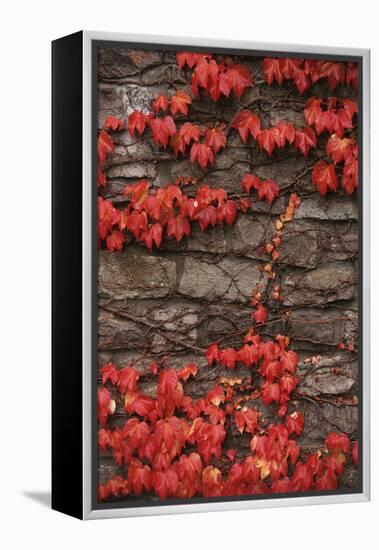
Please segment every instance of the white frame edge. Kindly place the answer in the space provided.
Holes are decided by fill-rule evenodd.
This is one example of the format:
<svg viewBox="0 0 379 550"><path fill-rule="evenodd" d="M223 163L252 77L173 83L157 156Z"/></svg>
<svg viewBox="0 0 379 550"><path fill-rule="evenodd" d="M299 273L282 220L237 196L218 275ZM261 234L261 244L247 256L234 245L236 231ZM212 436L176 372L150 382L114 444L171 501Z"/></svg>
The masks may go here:
<svg viewBox="0 0 379 550"><path fill-rule="evenodd" d="M83 273L82 277L83 289L83 325L82 329L83 345L83 482L83 519L98 519L201 512L218 511L227 511L290 506L362 502L370 500L370 300L370 53L370 49L285 44L197 38L100 32L96 31L83 31L83 238ZM92 40L135 42L170 45L229 48L314 54L326 54L346 56L353 55L362 57L363 63L362 101L363 109L362 117L363 129L362 151L363 171L363 218L362 222L363 240L363 287L362 298L364 314L363 318L362 361L363 385L362 389L363 399L362 407L363 421L362 442L364 446L363 479L363 493L320 496L309 496L288 498L191 504L159 505L130 508L117 508L96 510L92 509L92 468L91 421L92 417L91 404L92 353L91 344L92 308L91 292L92 280L91 234L92 218L92 157L91 153L92 131L91 127L92 115Z"/></svg>

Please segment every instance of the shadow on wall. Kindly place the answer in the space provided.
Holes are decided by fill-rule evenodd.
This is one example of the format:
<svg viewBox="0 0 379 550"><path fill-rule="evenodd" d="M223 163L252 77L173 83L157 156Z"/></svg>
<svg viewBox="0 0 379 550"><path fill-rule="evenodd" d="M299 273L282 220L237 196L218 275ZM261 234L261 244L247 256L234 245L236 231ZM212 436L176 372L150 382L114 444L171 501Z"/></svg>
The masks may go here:
<svg viewBox="0 0 379 550"><path fill-rule="evenodd" d="M45 491L25 491L21 494L26 497L38 503L43 506L47 507L51 507L51 492Z"/></svg>

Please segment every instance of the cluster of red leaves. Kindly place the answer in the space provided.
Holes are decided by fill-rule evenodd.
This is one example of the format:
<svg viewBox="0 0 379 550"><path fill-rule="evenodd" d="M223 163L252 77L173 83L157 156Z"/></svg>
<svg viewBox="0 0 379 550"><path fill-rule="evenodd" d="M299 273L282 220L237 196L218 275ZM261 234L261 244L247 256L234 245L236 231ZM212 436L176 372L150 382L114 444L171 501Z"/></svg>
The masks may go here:
<svg viewBox="0 0 379 550"><path fill-rule="evenodd" d="M169 144L176 156L180 154L185 155L189 151L191 163L197 162L202 169L206 168L208 164L213 164L217 153L226 146L227 138L224 131L225 125L221 124L215 127L209 128L186 122L179 129L172 117L168 115L160 118L155 118L150 114L147 115L139 111L135 111L129 115L128 124L129 133L133 136L136 129L141 135L148 126L151 128L154 142L161 145L166 149ZM183 101L180 108L174 109L174 114L179 111L184 113L185 107L188 103Z"/></svg>
<svg viewBox="0 0 379 550"><path fill-rule="evenodd" d="M358 147L354 138L349 134L354 127L353 119L357 112L357 107L355 102L348 99L340 101L333 97L324 102L318 98L313 97L308 100L304 113L307 123L314 126L317 134L327 131L330 135L327 143L326 152L331 157L333 164L321 160L315 165L312 175L312 181L322 196L329 191L336 192L338 187L338 175L336 171L337 165L341 165L342 175L341 183L343 188L348 194L352 194L358 188Z"/></svg>
<svg viewBox="0 0 379 550"><path fill-rule="evenodd" d="M250 331L245 337L243 346L238 350L231 347L220 349L217 344L212 344L205 353L209 365L219 364L234 370L239 363L247 368L255 368L262 378L261 389L261 399L267 405L273 402L280 406L278 413L279 418L287 413L289 399L291 394L298 384L296 373L298 362L298 356L294 351L288 350L289 341L287 337L280 335L276 336L276 341L262 341L259 335ZM261 324L267 320L267 311L260 303L253 315L256 323Z"/></svg>
<svg viewBox="0 0 379 550"><path fill-rule="evenodd" d="M230 126L238 131L243 142L246 143L250 135L255 139L260 149L265 151L271 156L275 147L282 148L287 144L292 144L298 150L307 156L310 149L316 147L316 136L312 128L308 127L302 128L295 128L292 123L281 121L275 126L268 128L261 129L261 123L259 117L254 113L248 109L244 109L236 114Z"/></svg>
<svg viewBox="0 0 379 550"><path fill-rule="evenodd" d="M99 132L97 143L97 154L98 160L97 175L97 179L98 187L105 187L107 182L106 177L104 171L104 165L107 157L113 153L115 148L113 141L106 129L104 129ZM111 128L113 123L116 126L117 130L119 125L123 122L118 120L113 117L108 117L106 121L105 125L108 129ZM116 121L113 122L113 118Z"/></svg>
<svg viewBox="0 0 379 550"><path fill-rule="evenodd" d="M189 236L191 231L191 222L197 222L203 232L207 227L222 223L230 225L234 223L238 210L246 211L251 204L249 199L231 200L223 188L212 188L207 185L198 186L194 197L189 196L183 192L180 186L176 184L169 184L157 190L151 188L149 182L144 179L137 183L127 185L124 190L124 195L129 202L126 208L120 210L113 205L112 201L98 197L98 231L99 247L104 240L109 251L117 250L121 251L126 237L125 231L129 232L137 240L144 243L151 251L154 245L159 248L164 234L179 241L185 236Z"/></svg>
<svg viewBox="0 0 379 550"><path fill-rule="evenodd" d="M299 382L297 376L298 356L289 346L289 338L279 334L274 340L263 340L256 330L267 321L269 313L258 283L252 294L254 328L247 332L240 348L210 345L205 354L209 366L219 365L235 372L236 366L248 368L247 383L237 376L221 376L217 384L201 398L194 400L184 392L187 381L198 374L198 366L190 362L178 371L152 363L147 373L137 371L131 364L119 368L110 362L100 369L101 384L98 390L98 444L101 452L111 454L123 475L117 475L99 488L99 501L113 497L138 496L154 493L161 499L176 498L231 496L251 494L335 489L350 452L353 463L358 464L358 444L341 433L328 433L324 448L315 453L301 456L296 438L302 435L304 419L299 411L288 413L291 397ZM111 251L122 249L127 237L143 242L150 249L161 246L163 234L178 241L191 233L191 222L197 222L202 230L220 223L233 224L238 210L245 212L252 206L249 197L231 201L224 189L200 185L193 197L184 193L181 186L197 183L193 178L180 178L174 183L155 190L144 180L124 188L126 207L118 210L109 199L98 198L98 238ZM353 133L356 104L350 100L309 98L304 114L308 127L300 129L284 121L271 128L261 128L260 118L247 108L238 112L231 124L246 144L250 134L260 149L271 155L275 147L282 148L290 143L307 157L310 148L316 148L317 136L328 130L327 152L334 164L321 161L314 166L312 180L321 194L338 189L337 171L341 171L343 188L350 194L356 189L358 178L358 151ZM153 101L152 112L133 111L129 116L127 124L130 135L143 134L150 127L155 144L166 148L170 146L176 156L186 154L203 169L214 163L215 155L227 145L226 125L218 123L210 128L187 122L177 127L177 117L186 116L193 99L187 92L178 90L170 97L161 94ZM251 72L245 67L228 59L217 61L211 55L178 51L177 61L180 68L187 66L192 70L192 93L196 98L203 91L215 101L232 93L239 99L253 83ZM262 65L267 83L292 80L301 94L320 78L326 78L331 90L341 83L357 87L357 65L290 59L265 59ZM107 118L98 138L98 186L106 186L105 168L107 159L116 149L110 133L125 130L125 122L113 116ZM286 210L276 219L274 236L264 248L272 260L261 268L261 272L274 279L273 264L281 256L278 250L284 225L292 220L300 202L297 194L291 194ZM279 195L279 185L273 180L262 180L254 174L245 174L241 185L248 194L254 188L259 199L271 204ZM228 431L250 439L250 453L241 457L226 443ZM139 378L157 376L156 396L145 395L139 388ZM275 410L277 421L268 425L263 415L251 402L258 399ZM117 419L112 430L107 426L116 410L122 409L128 418L122 425ZM280 301L280 285L274 285L271 298Z"/></svg>
<svg viewBox="0 0 379 550"><path fill-rule="evenodd" d="M338 62L322 61L285 58L264 58L263 63L263 71L266 82L270 85L275 81L280 85L286 80L292 80L301 95L313 84L321 79L326 79L329 89L333 91L339 84L345 84L350 85L357 89L358 85L358 67L356 63L350 63L346 64Z"/></svg>
<svg viewBox="0 0 379 550"><path fill-rule="evenodd" d="M270 179L266 180L261 180L259 176L248 173L243 176L242 182L242 186L247 193L250 193L251 189L255 189L257 192L259 200L265 199L271 205L275 198L279 197L280 192L278 184L274 180Z"/></svg>
<svg viewBox="0 0 379 550"><path fill-rule="evenodd" d="M240 64L235 64L228 58L219 63L209 54L185 52L177 52L176 56L177 62L180 68L187 66L193 70L191 77L192 86L192 90L195 96L199 97L199 88L203 89L209 96L212 100L217 101L222 95L228 98L233 91L237 98L241 98L245 90L253 85L253 76L248 68Z"/></svg>
<svg viewBox="0 0 379 550"><path fill-rule="evenodd" d="M322 98L310 97L307 102L304 111L304 116L308 125L314 127L317 135L320 135L324 130L331 134L335 134L339 137L343 137L346 130L350 130L354 128L353 120L358 111L357 105L355 101L348 99L341 100L335 97L329 97L325 102Z"/></svg>
<svg viewBox="0 0 379 550"><path fill-rule="evenodd" d="M98 445L102 453L111 453L117 465L126 473L125 477L117 475L99 488L99 500L130 495L140 496L153 492L161 499L174 498L190 498L196 495L208 497L297 491L334 489L337 485L337 476L342 474L351 443L345 434L332 433L327 436L325 449L309 456L305 462L299 460L300 451L295 438L302 434L304 419L299 411L286 415L286 398L296 385L295 373L298 359L296 353L288 349L288 340L280 336L274 341L263 342L257 335L248 334L243 345L238 351L210 346L206 354L209 365L218 362L232 369L239 362L263 377L262 398L265 404L279 403L279 416L285 417L281 423L266 425L258 409L242 404L236 393L242 379L223 379L224 385L217 385L204 396L195 401L185 394L183 383L198 372L196 365L190 364L177 371L173 369L154 369L158 377L156 397L146 396L138 390L139 376L151 376L152 369L147 373L138 373L131 365L119 369L113 364L106 364L99 370L104 384L111 388L99 388L99 418ZM109 412L104 418L104 407L109 408L111 392L117 395L128 417L125 423L112 429L105 427ZM227 430L234 425L241 437L250 436L250 454L238 460L235 449L224 448ZM358 449L355 443L351 452L354 463L358 461Z"/></svg>

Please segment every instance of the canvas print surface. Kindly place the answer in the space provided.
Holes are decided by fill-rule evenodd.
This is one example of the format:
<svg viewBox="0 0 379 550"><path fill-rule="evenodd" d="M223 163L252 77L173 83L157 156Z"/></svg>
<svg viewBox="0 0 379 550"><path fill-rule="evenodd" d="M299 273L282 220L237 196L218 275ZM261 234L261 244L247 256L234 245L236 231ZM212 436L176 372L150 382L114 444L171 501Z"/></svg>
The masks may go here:
<svg viewBox="0 0 379 550"><path fill-rule="evenodd" d="M97 387L96 481L98 505L125 505L167 503L360 491L359 439L360 435L359 292L359 207L358 203L359 65L347 60L269 55L247 55L231 51L209 52L115 45L98 47L96 57L97 93L98 284Z"/></svg>

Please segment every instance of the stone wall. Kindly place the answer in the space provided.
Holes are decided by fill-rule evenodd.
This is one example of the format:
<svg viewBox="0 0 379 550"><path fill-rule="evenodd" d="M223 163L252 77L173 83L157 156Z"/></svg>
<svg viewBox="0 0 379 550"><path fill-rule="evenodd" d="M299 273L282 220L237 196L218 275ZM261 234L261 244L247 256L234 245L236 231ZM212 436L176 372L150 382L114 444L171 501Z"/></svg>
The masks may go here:
<svg viewBox="0 0 379 550"><path fill-rule="evenodd" d="M282 286L283 304L270 303L270 323L261 331L262 335L288 334L301 359L299 374L300 380L298 405L305 415L305 431L300 443L305 450L320 447L327 432L340 430L352 436L357 435L357 358L354 352L340 351L337 346L340 341L357 341L357 252L358 238L356 197L340 192L321 197L311 184L311 169L316 160L325 153L325 143L319 138L320 150L311 152L307 159L291 147L274 151L272 157L259 151L254 142L245 147L235 131L229 132L227 149L217 155L215 165L205 171L155 145L147 132L142 138L132 138L126 131L114 135L116 149L106 168L108 184L104 195L120 205L124 199L121 194L125 184L145 177L157 188L181 176L192 175L211 185L222 186L233 198L241 193L241 178L248 171L265 178L275 178L281 189L281 196L271 207L259 200L247 214L239 213L236 223L232 227L217 226L204 232L194 229L190 238L184 238L180 243L166 238L161 248L150 253L134 242L122 253L99 252L98 320L98 356L100 364L111 360L121 366L132 361L142 374L141 389L154 396L155 384L147 369L151 362L166 357L171 368L194 362L200 367L200 375L186 385L186 392L197 398L214 385L223 369L206 368L204 351L210 343L231 334L225 342L238 345L242 331L251 325L251 292L259 278L258 266L270 258L262 253L262 245L268 242L274 230L275 215L283 211L290 192L297 191L302 201L293 222L286 225L280 250L281 256L276 269L276 282ZM133 109L150 110L153 97L189 86L176 64L173 52L154 52L118 49L102 49L99 56L98 83L99 129L107 116L112 115L125 119ZM242 61L253 70L255 85L243 95L243 104L257 113L265 124L272 125L283 119L304 127L303 111L307 95L301 97L291 84L268 87L263 81L260 58L249 58ZM221 100L216 103L206 101L193 101L188 120L203 124L216 120L229 122L240 105L237 101ZM103 482L116 472L117 468L108 455L100 458L100 477ZM342 485L355 486L355 469L347 468ZM317 83L309 95L326 96L330 94L323 83ZM112 419L113 426L122 420L124 412L120 409ZM241 439L239 451L243 454L249 443ZM321 360L314 365L308 358L321 355ZM348 90L344 87L339 93L347 98ZM246 369L240 369L240 376L246 376ZM266 414L272 414L273 409L266 407ZM283 315L283 308L290 311L289 315Z"/></svg>

